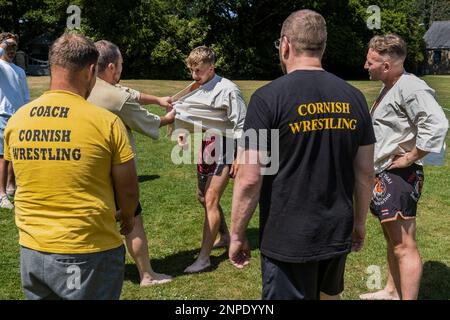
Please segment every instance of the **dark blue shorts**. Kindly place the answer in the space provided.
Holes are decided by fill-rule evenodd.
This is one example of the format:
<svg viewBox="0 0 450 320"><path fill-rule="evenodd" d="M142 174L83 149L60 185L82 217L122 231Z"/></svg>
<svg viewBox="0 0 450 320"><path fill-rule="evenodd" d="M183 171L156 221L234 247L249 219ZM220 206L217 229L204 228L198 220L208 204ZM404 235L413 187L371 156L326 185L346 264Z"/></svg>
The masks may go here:
<svg viewBox="0 0 450 320"><path fill-rule="evenodd" d="M262 297L263 300L318 300L321 292L331 296L341 294L344 288L344 273L347 254L344 254L337 257L325 260L302 263L288 263L277 260L261 255L261 263L263 288Z"/></svg>

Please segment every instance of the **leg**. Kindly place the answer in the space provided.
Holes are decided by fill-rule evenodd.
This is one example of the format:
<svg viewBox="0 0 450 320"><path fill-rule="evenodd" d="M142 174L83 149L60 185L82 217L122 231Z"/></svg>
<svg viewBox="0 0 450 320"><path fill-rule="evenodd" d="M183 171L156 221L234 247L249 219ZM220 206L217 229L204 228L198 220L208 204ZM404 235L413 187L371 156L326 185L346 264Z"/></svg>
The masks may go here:
<svg viewBox="0 0 450 320"><path fill-rule="evenodd" d="M387 232L384 224L382 224L382 228L387 244L387 257L388 267L387 282L385 288L381 290L360 295L360 299L365 300L399 300L399 294L397 288L399 288L399 276L398 265L395 258L393 248L390 241L389 236Z"/></svg>
<svg viewBox="0 0 450 320"><path fill-rule="evenodd" d="M140 286L143 287L151 285L165 283L171 281L172 277L167 275L154 272L151 266L148 249L148 241L145 232L143 224L143 219L141 213L135 217L135 225L132 232L126 236L126 243L128 251L134 260L139 271L140 277Z"/></svg>
<svg viewBox="0 0 450 320"><path fill-rule="evenodd" d="M229 232L224 215L222 207L219 205L220 216L219 235L219 239L216 240L214 244L213 248L217 248L228 247L230 240Z"/></svg>
<svg viewBox="0 0 450 320"><path fill-rule="evenodd" d="M220 218L219 233L219 237L214 243L213 248L216 248L227 247L229 244L230 239L229 232L224 215L222 207L219 204ZM205 199L205 195L206 191L204 190L207 190L212 179L208 179L204 186L199 185L197 189L197 197L199 201L205 210L206 210Z"/></svg>
<svg viewBox="0 0 450 320"><path fill-rule="evenodd" d="M205 216L205 220L203 230L203 238L200 253L195 262L184 270L185 272L190 273L199 272L210 266L210 256L216 237L218 233L221 219L220 216L219 202L229 179L228 172L229 174L229 167L225 166L222 171L220 176L214 176L210 177L206 185L204 194L205 194L204 200Z"/></svg>
<svg viewBox="0 0 450 320"><path fill-rule="evenodd" d="M7 172L8 162L4 159L2 154L0 157L0 206L1 208L12 209L14 208L13 204L10 202L6 195L6 186Z"/></svg>
<svg viewBox="0 0 450 320"><path fill-rule="evenodd" d="M416 219L410 219L406 220L402 219L398 219L390 222L386 222L386 230L389 235L394 255L393 255L398 265L399 273L399 287L402 300L416 300L418 296L422 271L422 263L416 243L415 235L416 231Z"/></svg>

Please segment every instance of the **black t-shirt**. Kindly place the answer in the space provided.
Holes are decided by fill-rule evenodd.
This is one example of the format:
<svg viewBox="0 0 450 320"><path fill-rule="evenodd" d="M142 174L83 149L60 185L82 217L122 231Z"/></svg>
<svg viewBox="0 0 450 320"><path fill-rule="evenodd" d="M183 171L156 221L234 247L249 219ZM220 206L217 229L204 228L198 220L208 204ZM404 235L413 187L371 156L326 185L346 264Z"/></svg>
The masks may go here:
<svg viewBox="0 0 450 320"><path fill-rule="evenodd" d="M354 176L353 161L360 146L376 143L366 100L361 92L333 74L323 71L299 70L282 77L257 90L253 95L248 108L244 129L279 129L279 142L273 140L269 133L267 137L267 149L273 158L275 150L279 145L279 169L276 174L264 176L260 199L260 250L265 255L281 261L298 263L327 259L350 251L353 222L353 202ZM257 147L262 150L266 149L265 138L260 140L250 148Z"/></svg>

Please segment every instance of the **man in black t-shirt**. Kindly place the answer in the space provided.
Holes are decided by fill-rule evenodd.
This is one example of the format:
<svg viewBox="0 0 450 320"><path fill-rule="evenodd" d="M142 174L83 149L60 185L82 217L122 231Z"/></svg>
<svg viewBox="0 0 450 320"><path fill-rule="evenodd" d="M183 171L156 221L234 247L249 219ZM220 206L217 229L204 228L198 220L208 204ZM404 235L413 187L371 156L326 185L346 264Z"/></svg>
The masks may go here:
<svg viewBox="0 0 450 320"><path fill-rule="evenodd" d="M308 9L292 13L283 24L281 38L277 41L282 69L286 75L257 90L251 98L244 127L246 134L250 131L277 130L280 141L274 141L269 133L267 140L260 134L257 142L243 138L240 144L245 147L244 158L238 160L260 158L266 151L271 156L278 152L279 168L277 174L261 176L262 161L242 163L235 182L232 210L232 226L229 256L232 263L239 269L249 263L250 249L244 232L259 200L260 206L260 243L263 285L262 299L337 299L343 290L343 279L346 257L351 250L357 251L362 248L365 232L365 222L371 196L373 179L373 146L375 139L366 101L361 92L341 79L322 69L321 60L325 48L327 35L325 19L319 14Z"/></svg>

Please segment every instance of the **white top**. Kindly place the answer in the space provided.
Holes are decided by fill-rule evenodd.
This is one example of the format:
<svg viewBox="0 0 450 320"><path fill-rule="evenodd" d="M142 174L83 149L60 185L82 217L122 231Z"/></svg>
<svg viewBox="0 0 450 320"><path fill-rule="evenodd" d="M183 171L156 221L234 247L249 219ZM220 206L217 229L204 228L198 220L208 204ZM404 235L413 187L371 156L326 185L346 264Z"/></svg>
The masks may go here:
<svg viewBox="0 0 450 320"><path fill-rule="evenodd" d="M210 81L182 97L172 105L176 111L175 129L184 128L192 132L195 126L199 126L203 130L214 129L229 137L238 138L242 135L246 112L246 106L239 88L231 81L225 78L216 75Z"/></svg>
<svg viewBox="0 0 450 320"><path fill-rule="evenodd" d="M374 159L376 173L386 170L391 164L395 156L400 156L412 150L415 146L419 149L425 151L439 153L443 146L446 136L448 128L448 122L442 109L435 99L435 91L428 86L424 81L412 74L404 73L391 89L386 93L377 106L374 106L371 111L376 139ZM421 165L423 163L419 159L416 163Z"/></svg>
<svg viewBox="0 0 450 320"><path fill-rule="evenodd" d="M10 117L22 106L29 102L30 99L28 87L26 79L26 75L23 69L13 64L0 59L0 116L6 117ZM0 55L2 55L1 51Z"/></svg>

